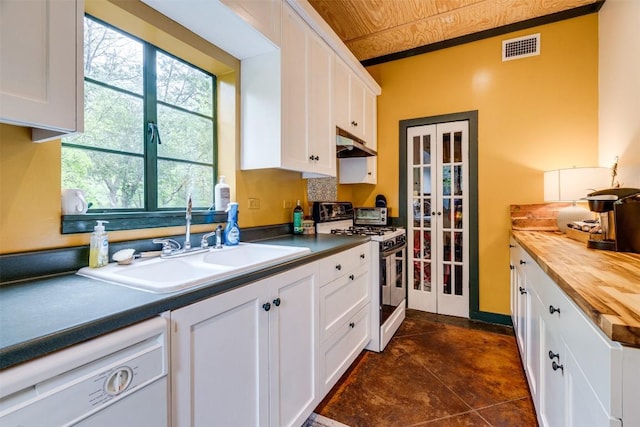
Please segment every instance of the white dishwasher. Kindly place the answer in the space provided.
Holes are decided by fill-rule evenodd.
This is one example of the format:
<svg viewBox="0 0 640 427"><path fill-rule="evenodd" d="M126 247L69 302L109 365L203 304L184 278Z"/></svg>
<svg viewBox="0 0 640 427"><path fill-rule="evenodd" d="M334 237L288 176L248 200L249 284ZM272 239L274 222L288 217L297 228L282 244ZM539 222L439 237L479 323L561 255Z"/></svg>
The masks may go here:
<svg viewBox="0 0 640 427"><path fill-rule="evenodd" d="M156 317L34 360L0 371L0 423L1 427L60 426L122 427L127 426L169 426L168 387L168 348L167 319Z"/></svg>

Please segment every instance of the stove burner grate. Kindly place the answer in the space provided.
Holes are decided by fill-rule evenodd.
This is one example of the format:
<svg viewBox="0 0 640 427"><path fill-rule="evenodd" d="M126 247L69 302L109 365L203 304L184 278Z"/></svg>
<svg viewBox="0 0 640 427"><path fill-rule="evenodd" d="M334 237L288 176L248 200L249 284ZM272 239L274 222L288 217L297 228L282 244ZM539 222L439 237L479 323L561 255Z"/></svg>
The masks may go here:
<svg viewBox="0 0 640 427"><path fill-rule="evenodd" d="M351 236L352 235L381 236L382 236L388 233L396 231L396 227L385 227L363 226L352 226L345 229L332 229L331 234L347 235Z"/></svg>

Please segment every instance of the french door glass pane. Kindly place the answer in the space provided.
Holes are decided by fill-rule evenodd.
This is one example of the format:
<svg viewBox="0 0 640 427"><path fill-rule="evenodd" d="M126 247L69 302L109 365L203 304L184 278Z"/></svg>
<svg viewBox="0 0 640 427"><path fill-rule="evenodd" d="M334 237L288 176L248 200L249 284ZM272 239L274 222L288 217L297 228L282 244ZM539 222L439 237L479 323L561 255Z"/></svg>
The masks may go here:
<svg viewBox="0 0 640 427"><path fill-rule="evenodd" d="M421 167L417 167L413 169L413 194L416 195L420 194L422 192L421 173Z"/></svg>
<svg viewBox="0 0 640 427"><path fill-rule="evenodd" d="M195 68L184 63L161 52L158 52L156 57L157 71L157 97L158 101L170 104L194 112L211 117L213 114L213 81L212 77Z"/></svg>
<svg viewBox="0 0 640 427"><path fill-rule="evenodd" d="M95 151L63 146L62 151L62 170L65 172L62 177L62 188L79 188L84 190L87 201L91 203L91 209L140 209L144 208L143 158L141 157Z"/></svg>
<svg viewBox="0 0 640 427"><path fill-rule="evenodd" d="M454 233L454 243L455 261L458 262L463 262L463 233L459 232L455 232L457 233Z"/></svg>
<svg viewBox="0 0 640 427"><path fill-rule="evenodd" d="M451 261L451 254L452 250L451 245L451 234L449 231L445 231L441 234L443 234L443 250L444 254L443 257L444 261Z"/></svg>
<svg viewBox="0 0 640 427"><path fill-rule="evenodd" d="M191 193L193 201L193 206L200 206L198 207L211 206L213 202L213 167L163 160L158 160L158 187L157 202L159 208L179 208L184 209L186 199L188 194Z"/></svg>
<svg viewBox="0 0 640 427"><path fill-rule="evenodd" d="M451 195L451 166L443 166L442 169L443 176L442 177L442 186L443 195L448 196L446 195Z"/></svg>
<svg viewBox="0 0 640 427"><path fill-rule="evenodd" d="M431 266L431 262L424 262L423 265L423 274L424 272L423 281L423 290L426 292L431 292L432 288Z"/></svg>
<svg viewBox="0 0 640 427"><path fill-rule="evenodd" d="M424 195L429 195L432 193L431 172L431 168L429 167L425 167L423 168L422 179L422 189L421 193Z"/></svg>
<svg viewBox="0 0 640 427"><path fill-rule="evenodd" d="M422 163L425 165L430 165L431 163L431 136L429 135L425 135L423 139L424 146L423 147Z"/></svg>
<svg viewBox="0 0 640 427"><path fill-rule="evenodd" d="M463 270L462 265L455 265L455 288L454 293L459 296L463 295Z"/></svg>
<svg viewBox="0 0 640 427"><path fill-rule="evenodd" d="M463 175L462 177L463 170L463 166L454 166L454 194L460 196L463 194Z"/></svg>
<svg viewBox="0 0 640 427"><path fill-rule="evenodd" d="M419 255L420 258L427 260L431 259L431 232L429 231L424 231L423 234L423 245L421 253Z"/></svg>
<svg viewBox="0 0 640 427"><path fill-rule="evenodd" d="M169 107L158 105L158 124L161 136L161 144L158 144L158 155L161 157L185 160L204 163L213 163L213 124L212 120L191 114Z"/></svg>
<svg viewBox="0 0 640 427"><path fill-rule="evenodd" d="M431 207L431 200L427 198L426 197L423 201L423 208L422 227L426 228L430 228L431 226L431 217L432 219L431 212L432 214Z"/></svg>
<svg viewBox="0 0 640 427"><path fill-rule="evenodd" d="M454 228L457 229L462 229L463 227L463 200L461 199L455 199L454 202Z"/></svg>
<svg viewBox="0 0 640 427"><path fill-rule="evenodd" d="M462 133L460 132L455 132L454 135L454 162L462 162Z"/></svg>
<svg viewBox="0 0 640 427"><path fill-rule="evenodd" d="M445 264L441 267L443 267L443 293L446 294L451 294L451 265L449 264Z"/></svg>
<svg viewBox="0 0 640 427"><path fill-rule="evenodd" d="M451 199L449 198L443 198L442 203L443 203L442 210L443 224L443 228L447 229L451 228Z"/></svg>
<svg viewBox="0 0 640 427"><path fill-rule="evenodd" d="M139 42L97 22L85 16L84 23L84 76L115 87L139 94L143 94L143 45Z"/></svg>
<svg viewBox="0 0 640 427"><path fill-rule="evenodd" d="M413 223L415 228L420 228L422 225L422 214L421 209L420 200L419 198L413 200Z"/></svg>
<svg viewBox="0 0 640 427"><path fill-rule="evenodd" d="M413 139L412 150L413 148L413 165L420 165L421 157L421 150L420 137L416 135Z"/></svg>
<svg viewBox="0 0 640 427"><path fill-rule="evenodd" d="M450 163L451 161L451 136L449 133L445 133L444 135L443 133L442 146L443 151L442 154L442 162L445 163Z"/></svg>

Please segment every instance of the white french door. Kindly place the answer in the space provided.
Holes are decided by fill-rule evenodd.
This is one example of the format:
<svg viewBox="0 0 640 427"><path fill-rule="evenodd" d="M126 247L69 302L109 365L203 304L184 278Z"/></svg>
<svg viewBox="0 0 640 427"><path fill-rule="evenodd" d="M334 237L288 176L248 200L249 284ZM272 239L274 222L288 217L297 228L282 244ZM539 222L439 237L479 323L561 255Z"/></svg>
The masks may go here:
<svg viewBox="0 0 640 427"><path fill-rule="evenodd" d="M462 317L469 317L469 202L468 197L469 181L469 121L463 121L407 127L407 185L408 265L408 308Z"/></svg>

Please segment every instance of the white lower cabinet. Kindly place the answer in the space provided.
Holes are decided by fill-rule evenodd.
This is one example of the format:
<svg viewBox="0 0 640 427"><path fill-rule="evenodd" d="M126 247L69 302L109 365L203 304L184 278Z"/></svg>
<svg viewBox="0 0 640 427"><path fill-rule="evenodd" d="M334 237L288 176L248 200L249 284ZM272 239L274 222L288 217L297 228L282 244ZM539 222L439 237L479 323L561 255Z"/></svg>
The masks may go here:
<svg viewBox="0 0 640 427"><path fill-rule="evenodd" d="M306 265L230 291L174 311L171 316L173 426L300 426L320 401L317 370L318 328L318 262Z"/></svg>
<svg viewBox="0 0 640 427"><path fill-rule="evenodd" d="M513 238L511 244L511 307L515 333L540 426L546 427L569 426L621 426L640 425L640 411L635 409L640 399L640 387L633 385L640 382L640 349L624 346L609 339L592 322ZM636 403L631 405L625 404L631 401Z"/></svg>
<svg viewBox="0 0 640 427"><path fill-rule="evenodd" d="M323 394L328 393L361 352L370 340L370 308L369 303L354 315L348 318L345 323L341 323L334 333L330 336L322 343L320 359L321 364L320 371L320 377L322 382Z"/></svg>
<svg viewBox="0 0 640 427"><path fill-rule="evenodd" d="M320 378L322 394L328 393L365 347L371 339L371 314L370 310L371 298L371 246L367 243L327 258L320 261L320 291L319 295L320 315Z"/></svg>

